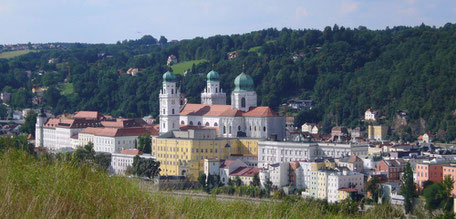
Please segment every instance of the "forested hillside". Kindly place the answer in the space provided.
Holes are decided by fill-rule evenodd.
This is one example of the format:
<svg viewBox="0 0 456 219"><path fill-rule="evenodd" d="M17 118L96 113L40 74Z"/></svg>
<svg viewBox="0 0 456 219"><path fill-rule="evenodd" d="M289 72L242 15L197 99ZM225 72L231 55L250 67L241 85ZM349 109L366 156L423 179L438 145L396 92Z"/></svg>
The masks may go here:
<svg viewBox="0 0 456 219"><path fill-rule="evenodd" d="M186 77L180 76L181 88L191 102L199 102L199 95L205 84L205 74L213 68L222 75L222 88L229 94L234 86L233 81L245 64L245 72L253 77L260 105L268 105L279 111L280 105L292 98L312 99L316 105L311 112L301 112L298 122L306 121L319 122L327 127L338 124L352 127L359 126L365 110L370 107L380 111L385 123L393 125L398 110L408 111L408 121L412 128L403 127L403 131L415 135L423 131L431 131L452 141L456 136L455 115L456 99L456 24L447 24L439 28L422 25L418 27L397 27L374 31L361 27L354 29L335 26L319 30L268 29L240 35L222 36L184 40L174 44L167 43L165 38L158 40L148 35L138 40L120 42L110 45L73 44L64 50L44 50L7 60L0 58L0 89L12 92L11 106L18 108L31 106L32 87L49 86L43 97L46 106L58 113L80 110L96 110L116 116L133 116L158 115L158 95L162 74L169 69L166 65L167 57L172 54L176 55L179 61L209 60L192 67ZM74 91L61 93L61 84L65 80L73 85ZM123 73L130 68L140 68L140 75L134 76ZM229 60L227 54L234 51L239 51L237 59ZM50 58L58 58L57 63L48 64ZM24 71L32 71L31 77ZM41 77L38 71L44 71Z"/></svg>

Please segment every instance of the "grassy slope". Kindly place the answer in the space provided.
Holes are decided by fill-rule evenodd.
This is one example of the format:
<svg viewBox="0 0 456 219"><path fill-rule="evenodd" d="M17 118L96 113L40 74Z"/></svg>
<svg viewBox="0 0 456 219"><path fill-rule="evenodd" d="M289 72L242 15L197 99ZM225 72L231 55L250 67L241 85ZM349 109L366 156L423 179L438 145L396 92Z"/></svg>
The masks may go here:
<svg viewBox="0 0 456 219"><path fill-rule="evenodd" d="M190 69L191 69L193 64L197 65L204 62L206 62L209 60L202 59L200 60L195 60L183 62L181 62L177 64L172 65L171 67L174 73L179 74L183 74L185 70Z"/></svg>
<svg viewBox="0 0 456 219"><path fill-rule="evenodd" d="M61 94L64 95L69 95L73 93L74 92L74 88L72 83L66 83L64 84L63 84L59 87L61 91Z"/></svg>
<svg viewBox="0 0 456 219"><path fill-rule="evenodd" d="M352 218L354 216L325 214L323 207L304 201L291 203L285 202L271 202L258 204L240 201L226 202L218 201L214 198L202 199L180 198L168 197L159 193L148 193L141 190L134 181L119 177L110 177L105 173L94 170L88 167L77 167L63 163L51 164L41 161L37 161L24 153L16 151L9 151L4 154L0 154L0 198L0 218L109 218L113 217L128 218L132 217L137 218L323 218ZM360 217L367 218L392 218L391 209L386 206L368 212Z"/></svg>
<svg viewBox="0 0 456 219"><path fill-rule="evenodd" d="M37 50L21 50L17 51L12 51L4 52L0 53L0 58L2 58L7 59L12 58L26 54L32 52L37 52Z"/></svg>

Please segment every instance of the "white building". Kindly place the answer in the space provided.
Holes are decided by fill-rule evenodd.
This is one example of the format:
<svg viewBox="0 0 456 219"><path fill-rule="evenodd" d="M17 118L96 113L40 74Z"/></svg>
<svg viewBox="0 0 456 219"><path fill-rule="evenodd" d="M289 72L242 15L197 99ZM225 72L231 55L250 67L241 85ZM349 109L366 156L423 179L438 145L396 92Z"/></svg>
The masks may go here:
<svg viewBox="0 0 456 219"><path fill-rule="evenodd" d="M150 154L142 154L139 150L135 149L126 149L128 150L123 150L118 153L112 153L111 162L111 167L113 170L115 174L119 174L124 175L129 167L133 165L134 157L137 156L147 159L152 159L156 160L154 156L153 158Z"/></svg>
<svg viewBox="0 0 456 219"><path fill-rule="evenodd" d="M319 130L319 126L317 124L313 123L304 123L301 127L301 131L303 132L307 132L313 134L318 134Z"/></svg>
<svg viewBox="0 0 456 219"><path fill-rule="evenodd" d="M259 141L258 146L258 166L261 168L265 167L269 164L280 162L285 162L307 160L311 160L315 158L324 157L341 158L341 157L354 155L359 156L363 156L368 155L368 145L364 144L350 143L335 143L313 142L291 142L269 141Z"/></svg>
<svg viewBox="0 0 456 219"><path fill-rule="evenodd" d="M344 171L340 172L333 172L328 175L327 180L327 198L328 202L333 203L341 200L338 196L340 188L355 188L359 194L364 194L364 175L360 173L356 172L348 171Z"/></svg>
<svg viewBox="0 0 456 219"><path fill-rule="evenodd" d="M220 181L225 185L227 184L229 179L233 180L237 177L240 178L244 185L250 185L251 181L253 180L253 176L259 172L259 168L248 167L248 165L239 159L235 160L221 160L214 158L216 159L204 159L204 172L206 176L212 175L216 175L220 176Z"/></svg>
<svg viewBox="0 0 456 219"><path fill-rule="evenodd" d="M81 111L76 113L70 117L51 118L47 118L42 110L37 117L35 140L35 147L45 147L49 150L54 151L71 148L74 149L78 146L82 146L92 142L96 152L107 152L111 153L130 148L134 148L137 144L137 137L144 133L154 134L157 130L145 126L147 125L142 119L117 119L107 116L105 116L98 112L90 111Z"/></svg>
<svg viewBox="0 0 456 219"><path fill-rule="evenodd" d="M287 162L283 162L279 163L270 164L265 168L260 170L260 181L262 186L264 187L265 182L269 179L272 183L272 185L278 187L276 188L281 188L289 185L289 163Z"/></svg>
<svg viewBox="0 0 456 219"><path fill-rule="evenodd" d="M368 108L365 112L365 116L364 117L365 121L375 121L377 120L378 112L379 111L373 110L369 108L369 110Z"/></svg>
<svg viewBox="0 0 456 219"><path fill-rule="evenodd" d="M242 137L261 138L265 139L271 137L281 140L285 137L285 119L279 115L270 108L266 106L257 106L257 96L254 90L253 78L243 73L237 76L234 82L235 88L231 95L231 105L226 105L226 97L220 87L219 78L219 74L214 71L210 71L207 76L207 86L201 95L202 99L202 104L197 104L181 103L180 98L180 93L176 85L176 75L170 72L166 72L163 76L163 86L160 92L160 133L165 133L173 130L177 130L182 126L196 126L217 128L217 137Z"/></svg>

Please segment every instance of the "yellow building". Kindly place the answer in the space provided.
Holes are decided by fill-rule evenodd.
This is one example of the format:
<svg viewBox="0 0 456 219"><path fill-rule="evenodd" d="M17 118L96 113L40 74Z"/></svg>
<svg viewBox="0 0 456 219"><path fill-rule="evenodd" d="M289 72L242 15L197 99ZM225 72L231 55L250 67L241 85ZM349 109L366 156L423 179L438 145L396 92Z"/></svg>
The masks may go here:
<svg viewBox="0 0 456 219"><path fill-rule="evenodd" d="M369 125L368 128L368 139L373 140L385 140L388 132L388 127L385 125Z"/></svg>
<svg viewBox="0 0 456 219"><path fill-rule="evenodd" d="M334 169L336 167L336 163L335 163L334 159L319 159L312 161L310 165L311 165L311 171L316 171L324 169Z"/></svg>
<svg viewBox="0 0 456 219"><path fill-rule="evenodd" d="M204 172L204 159L216 158L221 159L228 159L231 154L244 154L257 155L258 147L258 139L244 138L220 138L216 137L216 129L191 129L183 131L174 131L152 138L152 154L160 163L161 175L182 175L186 176L191 180L196 180L199 175Z"/></svg>

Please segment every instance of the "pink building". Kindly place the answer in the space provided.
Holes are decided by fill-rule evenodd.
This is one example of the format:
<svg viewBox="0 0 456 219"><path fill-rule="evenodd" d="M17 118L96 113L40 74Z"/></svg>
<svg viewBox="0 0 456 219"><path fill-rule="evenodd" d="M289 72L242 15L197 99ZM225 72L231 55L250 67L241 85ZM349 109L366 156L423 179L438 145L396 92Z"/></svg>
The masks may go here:
<svg viewBox="0 0 456 219"><path fill-rule="evenodd" d="M443 177L447 176L447 175L451 177L455 182L453 186L452 195L456 195L456 165L452 164L451 165L445 166L443 168L443 173L442 180L443 178Z"/></svg>
<svg viewBox="0 0 456 219"><path fill-rule="evenodd" d="M426 181L431 181L435 183L441 182L443 178L443 169L445 166L449 166L451 164L445 163L434 162L430 161L432 162L426 163L416 164L416 182L418 186L418 189L421 190L423 189L423 183Z"/></svg>

